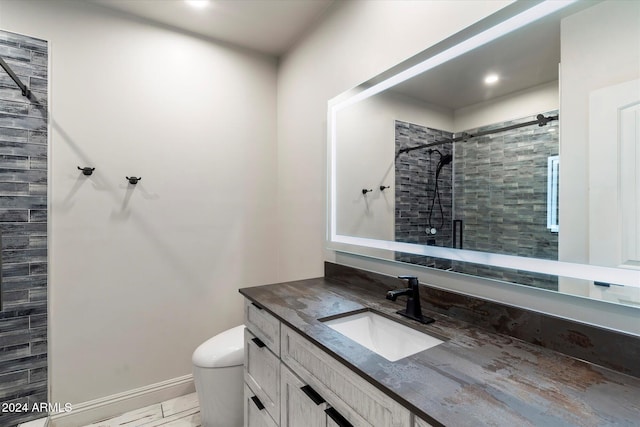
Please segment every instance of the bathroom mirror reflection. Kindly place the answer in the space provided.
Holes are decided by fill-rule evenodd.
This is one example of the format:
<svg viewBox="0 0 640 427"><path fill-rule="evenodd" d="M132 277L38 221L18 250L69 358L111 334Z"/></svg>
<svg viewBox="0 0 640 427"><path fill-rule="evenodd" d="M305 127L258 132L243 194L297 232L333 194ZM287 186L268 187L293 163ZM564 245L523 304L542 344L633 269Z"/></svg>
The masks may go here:
<svg viewBox="0 0 640 427"><path fill-rule="evenodd" d="M636 297L606 298L606 284L625 285L630 294L637 294L640 253L640 183L633 177L640 176L640 165L634 154L640 138L635 130L640 122L640 3L609 1L572 4L459 55L459 50L503 24L518 19L541 5L525 10L522 4L514 5L510 16L490 20L427 51L392 71L332 100L329 111L331 186L329 242L336 249L589 297L640 305Z"/></svg>

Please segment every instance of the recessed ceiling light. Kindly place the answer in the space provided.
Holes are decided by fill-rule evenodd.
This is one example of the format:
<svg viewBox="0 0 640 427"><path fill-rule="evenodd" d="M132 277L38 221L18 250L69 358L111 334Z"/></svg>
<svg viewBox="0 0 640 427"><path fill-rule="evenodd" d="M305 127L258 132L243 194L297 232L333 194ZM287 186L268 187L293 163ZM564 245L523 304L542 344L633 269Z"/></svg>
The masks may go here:
<svg viewBox="0 0 640 427"><path fill-rule="evenodd" d="M186 3L195 8L199 8L200 9L205 7L208 6L209 2L209 0L185 0Z"/></svg>
<svg viewBox="0 0 640 427"><path fill-rule="evenodd" d="M484 80L484 82L485 84L490 85L497 83L499 81L499 77L497 74L493 73L488 75L487 75Z"/></svg>

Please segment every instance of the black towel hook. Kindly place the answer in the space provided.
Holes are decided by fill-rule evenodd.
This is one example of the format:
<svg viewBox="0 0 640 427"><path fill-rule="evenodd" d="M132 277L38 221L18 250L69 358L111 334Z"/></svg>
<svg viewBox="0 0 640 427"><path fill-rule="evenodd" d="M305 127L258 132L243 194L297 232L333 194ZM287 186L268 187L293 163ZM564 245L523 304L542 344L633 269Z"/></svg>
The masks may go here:
<svg viewBox="0 0 640 427"><path fill-rule="evenodd" d="M131 176L133 177L126 177L130 184L134 185L138 183L142 178L141 177L137 177Z"/></svg>
<svg viewBox="0 0 640 427"><path fill-rule="evenodd" d="M362 194L365 195L369 192L371 192L374 190L370 189L362 189Z"/></svg>
<svg viewBox="0 0 640 427"><path fill-rule="evenodd" d="M95 168L88 167L84 167L82 168L78 166L77 169L82 171L83 175L88 176L92 175L92 174L95 169Z"/></svg>
<svg viewBox="0 0 640 427"><path fill-rule="evenodd" d="M386 189L390 188L390 186L379 185L381 186L379 187L380 191L384 191Z"/></svg>

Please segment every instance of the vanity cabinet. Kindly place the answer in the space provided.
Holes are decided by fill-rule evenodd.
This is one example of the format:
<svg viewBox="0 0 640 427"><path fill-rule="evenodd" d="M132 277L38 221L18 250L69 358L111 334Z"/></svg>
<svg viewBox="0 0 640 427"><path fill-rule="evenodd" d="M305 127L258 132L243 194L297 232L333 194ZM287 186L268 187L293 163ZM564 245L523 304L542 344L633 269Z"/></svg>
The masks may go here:
<svg viewBox="0 0 640 427"><path fill-rule="evenodd" d="M411 425L412 417L409 411L319 348L287 326L281 325L281 360L289 367L305 382L310 385L326 399L330 402L332 407L355 426L396 427L405 427Z"/></svg>
<svg viewBox="0 0 640 427"><path fill-rule="evenodd" d="M258 305L245 300L245 354L244 367L245 395L244 410L245 416L244 427L407 427L412 425L413 420L410 412L318 347L285 325ZM429 424L415 424L420 427L425 427Z"/></svg>
<svg viewBox="0 0 640 427"><path fill-rule="evenodd" d="M250 330L252 334L263 342L275 356L280 356L280 321L266 311L258 304L245 300L244 312L245 324L246 328Z"/></svg>
<svg viewBox="0 0 640 427"><path fill-rule="evenodd" d="M266 411L276 423L279 423L280 415L280 360L261 339L252 334L248 329L245 329L245 347L244 376L245 384L250 388L260 401L264 407Z"/></svg>
<svg viewBox="0 0 640 427"><path fill-rule="evenodd" d="M278 427L278 426L268 413L258 396L245 384L244 387L244 427Z"/></svg>
<svg viewBox="0 0 640 427"><path fill-rule="evenodd" d="M327 406L325 400L309 386L300 379L285 366L281 367L281 388L282 392L281 407L281 427L296 427L300 426L311 427L327 427L326 416L324 410Z"/></svg>
<svg viewBox="0 0 640 427"><path fill-rule="evenodd" d="M279 357L280 343L280 322L274 317L257 305L245 300L244 360L244 379L247 392L252 396L245 396L245 427L253 427L252 422L261 425L258 419L262 420L268 425L278 426L280 422L280 361ZM271 420L261 418L266 414Z"/></svg>
<svg viewBox="0 0 640 427"><path fill-rule="evenodd" d="M355 425L348 420L335 408L328 403L321 394L303 381L285 365L283 364L281 370L282 386L281 413L281 427L355 427Z"/></svg>

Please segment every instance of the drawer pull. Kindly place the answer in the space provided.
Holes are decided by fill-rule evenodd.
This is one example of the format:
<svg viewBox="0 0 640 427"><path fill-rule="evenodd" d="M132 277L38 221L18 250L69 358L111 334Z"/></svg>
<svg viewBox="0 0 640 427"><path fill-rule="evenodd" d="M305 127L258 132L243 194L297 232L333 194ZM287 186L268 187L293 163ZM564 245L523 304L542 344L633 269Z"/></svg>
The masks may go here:
<svg viewBox="0 0 640 427"><path fill-rule="evenodd" d="M300 388L316 405L319 405L325 402L324 398L315 391L311 386L307 385L304 386Z"/></svg>
<svg viewBox="0 0 640 427"><path fill-rule="evenodd" d="M250 302L252 303L250 304L259 310L261 310L264 308L254 302Z"/></svg>
<svg viewBox="0 0 640 427"><path fill-rule="evenodd" d="M258 338L254 338L250 341L252 341L260 348L262 348L266 346L266 344Z"/></svg>
<svg viewBox="0 0 640 427"><path fill-rule="evenodd" d="M325 413L340 427L353 427L353 425L342 416L338 411L331 407L330 407L326 409L325 408Z"/></svg>
<svg viewBox="0 0 640 427"><path fill-rule="evenodd" d="M254 395L254 396L251 397L251 399L254 403L258 410L263 410L265 407L258 397Z"/></svg>

